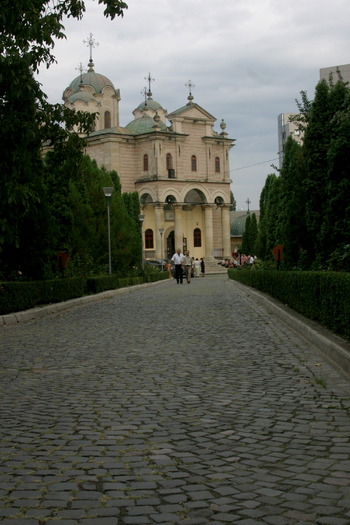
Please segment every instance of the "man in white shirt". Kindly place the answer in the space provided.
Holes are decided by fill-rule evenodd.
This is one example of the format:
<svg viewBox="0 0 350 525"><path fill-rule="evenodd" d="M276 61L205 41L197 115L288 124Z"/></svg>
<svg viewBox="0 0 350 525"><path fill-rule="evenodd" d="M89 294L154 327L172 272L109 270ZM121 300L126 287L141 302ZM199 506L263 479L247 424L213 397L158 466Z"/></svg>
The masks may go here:
<svg viewBox="0 0 350 525"><path fill-rule="evenodd" d="M182 261L182 265L183 265L185 269L185 274L188 285L191 281L191 276L193 263L192 258L190 255L189 251L187 250L184 255Z"/></svg>
<svg viewBox="0 0 350 525"><path fill-rule="evenodd" d="M178 248L176 252L171 259L174 263L175 267L175 277L178 285L179 283L183 284L183 276L182 263L183 255L180 248Z"/></svg>

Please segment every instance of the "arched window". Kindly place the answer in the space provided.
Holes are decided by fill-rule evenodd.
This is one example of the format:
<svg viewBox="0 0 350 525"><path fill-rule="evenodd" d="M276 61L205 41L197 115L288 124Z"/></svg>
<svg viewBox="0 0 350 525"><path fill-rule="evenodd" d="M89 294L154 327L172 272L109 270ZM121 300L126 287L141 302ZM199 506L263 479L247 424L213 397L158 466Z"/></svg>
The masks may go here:
<svg viewBox="0 0 350 525"><path fill-rule="evenodd" d="M104 128L106 129L111 128L111 115L109 111L105 111L104 116Z"/></svg>
<svg viewBox="0 0 350 525"><path fill-rule="evenodd" d="M145 232L145 248L148 249L153 249L154 245L153 234L153 230L151 229L147 229Z"/></svg>
<svg viewBox="0 0 350 525"><path fill-rule="evenodd" d="M219 157L215 157L215 173L220 173L220 159Z"/></svg>
<svg viewBox="0 0 350 525"><path fill-rule="evenodd" d="M201 231L199 228L195 228L194 231L193 243L194 247L200 247L202 246L201 239Z"/></svg>
<svg viewBox="0 0 350 525"><path fill-rule="evenodd" d="M148 171L149 169L148 154L144 154L143 159L143 171Z"/></svg>
<svg viewBox="0 0 350 525"><path fill-rule="evenodd" d="M192 155L191 158L191 171L193 172L197 171L197 159L195 155Z"/></svg>
<svg viewBox="0 0 350 525"><path fill-rule="evenodd" d="M173 164L172 155L169 153L167 153L166 158L166 168L167 170L172 169L173 169Z"/></svg>

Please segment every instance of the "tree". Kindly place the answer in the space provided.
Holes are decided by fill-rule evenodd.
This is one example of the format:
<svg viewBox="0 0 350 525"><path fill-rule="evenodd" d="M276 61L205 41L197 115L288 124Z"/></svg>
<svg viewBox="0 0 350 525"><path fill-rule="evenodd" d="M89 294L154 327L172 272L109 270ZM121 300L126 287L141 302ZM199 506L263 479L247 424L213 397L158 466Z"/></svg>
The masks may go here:
<svg viewBox="0 0 350 525"><path fill-rule="evenodd" d="M306 206L305 211L306 225L309 235L309 244L307 250L311 259L314 260L322 253L322 245L320 233L320 229L323 219L323 207L326 202L327 196L327 154L332 128L332 115L330 99L330 88L326 81L323 80L318 83L315 93L315 98L312 104L307 127L305 131L303 148L305 160L305 190Z"/></svg>
<svg viewBox="0 0 350 525"><path fill-rule="evenodd" d="M232 191L230 191L230 200L231 206L230 211L235 211L236 209L236 201L234 197L234 195Z"/></svg>
<svg viewBox="0 0 350 525"><path fill-rule="evenodd" d="M256 215L254 212L252 215L248 215L245 222L245 230L243 234L242 243L242 253L248 254L255 255L255 247L257 236L258 231Z"/></svg>
<svg viewBox="0 0 350 525"><path fill-rule="evenodd" d="M281 173L281 196L280 219L281 243L284 247L284 262L290 266L294 266L298 264L299 255L305 252L310 242L306 228L305 219L306 198L305 197L305 175L303 149L291 136L286 141L285 153Z"/></svg>
<svg viewBox="0 0 350 525"><path fill-rule="evenodd" d="M79 112L75 112L61 105L51 105L47 103L46 97L34 75L42 65L49 67L55 60L52 51L56 39L65 38L62 22L64 17L82 18L85 8L84 0L64 0L60 1L42 0L16 0L16 6L9 0L3 0L0 12L0 142L2 146L2 154L0 158L0 264L7 272L11 270L17 271L26 266L29 273L36 277L45 267L45 231L47 230L44 198L43 167L41 155L41 145L45 141L56 147L64 148L71 129L75 124L87 133L91 127L95 116ZM98 0L106 6L104 14L112 19L122 15L127 6L122 0ZM29 257L34 257L32 264L28 266ZM37 235L39 226L41 234ZM28 231L30 242L28 247Z"/></svg>
<svg viewBox="0 0 350 525"><path fill-rule="evenodd" d="M275 245L280 243L280 230L279 217L281 205L280 178L274 174L270 174L267 178L260 196L260 217L258 234L256 239L255 248L256 254L263 259L271 259L271 253L272 249Z"/></svg>
<svg viewBox="0 0 350 525"><path fill-rule="evenodd" d="M338 81L332 88L330 94L330 102L332 109L333 116L331 121L332 127L329 145L327 152L327 185L326 189L327 193L327 200L323 209L323 220L320 234L323 251L325 258L338 250L342 252L349 243L350 235L350 204L349 200L350 188L350 90L344 82Z"/></svg>

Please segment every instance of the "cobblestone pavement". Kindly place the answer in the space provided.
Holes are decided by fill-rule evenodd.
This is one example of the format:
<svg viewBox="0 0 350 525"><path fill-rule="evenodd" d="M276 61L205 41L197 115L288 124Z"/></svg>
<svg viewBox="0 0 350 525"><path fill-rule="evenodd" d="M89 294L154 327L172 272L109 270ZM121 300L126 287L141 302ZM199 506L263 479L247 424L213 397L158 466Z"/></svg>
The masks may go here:
<svg viewBox="0 0 350 525"><path fill-rule="evenodd" d="M174 524L189 525L234 523L248 525L264 523L277 525L304 524L350 524L350 381L329 365L312 347L254 303L248 293L222 276L207 276L179 286L173 280L29 322L1 328L1 456L0 521L5 524L118 525Z"/></svg>

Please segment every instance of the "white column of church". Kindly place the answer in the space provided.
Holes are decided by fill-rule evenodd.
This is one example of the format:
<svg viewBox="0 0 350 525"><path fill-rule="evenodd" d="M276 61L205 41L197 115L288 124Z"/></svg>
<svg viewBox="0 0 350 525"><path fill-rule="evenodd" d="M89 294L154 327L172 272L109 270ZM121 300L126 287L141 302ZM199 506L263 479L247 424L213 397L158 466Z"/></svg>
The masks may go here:
<svg viewBox="0 0 350 525"><path fill-rule="evenodd" d="M213 210L212 205L204 205L205 221L205 255L206 259L213 259Z"/></svg>
<svg viewBox="0 0 350 525"><path fill-rule="evenodd" d="M179 247L183 252L183 229L182 210L182 206L180 205L174 205L175 211L175 252Z"/></svg>
<svg viewBox="0 0 350 525"><path fill-rule="evenodd" d="M230 206L224 204L221 208L221 218L222 236L223 258L231 258L231 252L230 225Z"/></svg>
<svg viewBox="0 0 350 525"><path fill-rule="evenodd" d="M160 259L164 258L162 253L162 241L161 236L159 232L159 229L164 227L164 213L163 206L157 206L156 204L155 209L155 228L156 250L156 258Z"/></svg>

